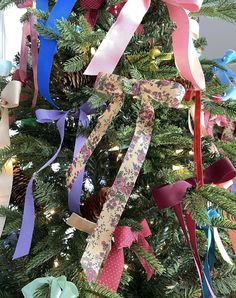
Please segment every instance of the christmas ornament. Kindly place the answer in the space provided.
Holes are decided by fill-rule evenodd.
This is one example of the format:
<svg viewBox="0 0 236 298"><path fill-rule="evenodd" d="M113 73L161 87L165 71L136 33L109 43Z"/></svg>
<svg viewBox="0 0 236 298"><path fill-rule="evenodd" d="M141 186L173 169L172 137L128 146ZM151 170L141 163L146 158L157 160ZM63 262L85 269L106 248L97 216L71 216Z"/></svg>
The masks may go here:
<svg viewBox="0 0 236 298"><path fill-rule="evenodd" d="M231 70L227 64L235 60L236 60L236 52L232 50L227 50L224 55L223 58L213 60L222 67L220 68L219 68L215 66L213 67L213 71L216 76L219 80L222 85L226 85L229 86L222 98L224 99L222 100L232 99L236 99L236 90L235 86L236 82L236 74Z"/></svg>
<svg viewBox="0 0 236 298"><path fill-rule="evenodd" d="M149 52L149 56L150 54L151 59L154 59L161 55L161 51L159 49L155 48L151 49Z"/></svg>
<svg viewBox="0 0 236 298"><path fill-rule="evenodd" d="M205 89L205 81L203 72L193 43L191 31L194 31L194 36L198 35L197 30L199 27L197 22L189 18L188 13L200 10L202 4L202 0L192 0L187 3L177 0L164 0L168 8L171 20L176 24L177 28L172 35L175 61L181 75L187 80L191 81L194 88L199 89ZM85 75L96 75L100 72L105 72L112 73L119 61L127 46L135 31L138 27L149 8L151 1L137 0L128 0L122 9L116 21L110 29L105 38L99 47L90 63L85 71ZM117 32L122 33L122 38L118 38L119 34Z"/></svg>
<svg viewBox="0 0 236 298"><path fill-rule="evenodd" d="M152 104L152 100L156 100L165 105L177 108L185 92L183 87L178 83L166 81L141 81L131 80L115 75L99 74L95 86L98 91L112 95L113 99L108 108L100 118L95 128L86 141L80 152L75 158L70 168L67 179L67 185L70 192L73 182L84 168L86 163L112 121L122 107L125 97L123 89L123 85L130 85L130 94L137 96L141 96L142 102L142 106L136 123L136 127L134 136L113 185L108 192L107 200L104 205L98 222L98 226L89 238L89 241L81 261L83 267L86 271L93 270L98 274L103 258L100 254L102 250L106 256L108 246L104 245L110 243L112 233L113 233L128 200L140 171L148 149L151 138L152 128L154 119L154 112ZM85 260L90 260L89 265Z"/></svg>
<svg viewBox="0 0 236 298"><path fill-rule="evenodd" d="M49 276L47 277L37 278L22 288L22 292L25 298L33 298L36 291L38 289L42 286L46 284L48 284L50 288L50 298L77 298L79 294L78 290L74 283L67 281L66 277L65 276L55 277Z"/></svg>
<svg viewBox="0 0 236 298"><path fill-rule="evenodd" d="M17 81L10 81L2 91L1 93L0 104L1 117L0 124L0 149L10 145L9 127L9 123L8 108L14 108L18 106L20 97L21 87L21 83ZM8 207L9 202L12 188L13 176L13 171L12 160L8 160L4 166L1 170L0 177L0 206ZM0 237L5 223L5 217L0 217Z"/></svg>

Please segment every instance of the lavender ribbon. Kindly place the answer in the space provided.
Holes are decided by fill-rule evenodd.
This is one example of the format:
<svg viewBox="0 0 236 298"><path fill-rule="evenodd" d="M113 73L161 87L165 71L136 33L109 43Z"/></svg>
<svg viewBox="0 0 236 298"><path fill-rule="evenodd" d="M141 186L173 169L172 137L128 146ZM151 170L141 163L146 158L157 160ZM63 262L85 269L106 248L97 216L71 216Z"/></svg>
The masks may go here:
<svg viewBox="0 0 236 298"><path fill-rule="evenodd" d="M43 123L49 123L55 121L60 135L60 144L56 152L52 158L37 171L33 175L28 184L26 192L22 223L19 237L13 257L13 260L24 256L28 255L31 247L33 232L34 228L35 214L34 200L33 193L33 183L35 179L37 174L50 165L57 157L61 149L64 139L65 121L70 111L66 111L50 110L40 109L36 111L36 117L38 122ZM71 191L68 196L68 202L70 211L75 212L80 210L80 194L82 190L82 186L84 171L82 171L78 178L75 181ZM89 120L87 115L91 114L95 111L93 110L88 103L84 103L78 110L75 114L75 118L78 117L79 124L86 128L89 124ZM84 136L80 135L76 139L74 153L74 157L79 152L83 145L86 139Z"/></svg>

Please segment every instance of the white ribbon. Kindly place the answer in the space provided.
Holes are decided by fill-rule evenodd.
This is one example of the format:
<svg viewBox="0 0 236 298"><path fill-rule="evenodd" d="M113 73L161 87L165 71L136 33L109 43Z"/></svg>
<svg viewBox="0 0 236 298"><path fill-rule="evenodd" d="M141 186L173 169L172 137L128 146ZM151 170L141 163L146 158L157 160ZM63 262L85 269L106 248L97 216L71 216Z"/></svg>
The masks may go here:
<svg viewBox="0 0 236 298"><path fill-rule="evenodd" d="M8 108L13 108L18 106L20 97L21 87L21 82L17 81L10 81L6 86L1 93L0 104L1 113L0 128L0 149L1 149L10 145L9 127L9 123ZM0 176L0 206L8 207L11 194L13 179L13 169L12 160L8 160L5 164L1 171ZM0 217L0 238L2 233L5 222L6 217Z"/></svg>

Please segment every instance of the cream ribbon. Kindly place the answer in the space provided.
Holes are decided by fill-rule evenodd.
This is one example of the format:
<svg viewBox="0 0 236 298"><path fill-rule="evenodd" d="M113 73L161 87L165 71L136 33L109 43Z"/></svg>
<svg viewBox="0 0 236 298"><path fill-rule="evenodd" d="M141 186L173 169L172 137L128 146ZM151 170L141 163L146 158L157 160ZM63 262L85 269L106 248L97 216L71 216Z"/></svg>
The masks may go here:
<svg viewBox="0 0 236 298"><path fill-rule="evenodd" d="M8 108L13 108L18 106L20 97L21 89L21 82L17 81L10 81L6 86L1 93L0 106L1 111L0 130L0 149L1 149L10 145L9 127L9 123ZM13 169L12 160L8 160L5 164L1 171L0 176L0 206L8 207L11 194L13 179ZM2 216L0 219L0 238L2 233L6 218Z"/></svg>

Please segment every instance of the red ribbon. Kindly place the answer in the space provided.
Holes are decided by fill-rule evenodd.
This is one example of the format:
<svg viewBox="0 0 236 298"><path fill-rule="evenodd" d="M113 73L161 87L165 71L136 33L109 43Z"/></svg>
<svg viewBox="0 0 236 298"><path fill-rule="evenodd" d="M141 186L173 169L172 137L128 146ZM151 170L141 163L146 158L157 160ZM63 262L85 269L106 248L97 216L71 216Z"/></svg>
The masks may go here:
<svg viewBox="0 0 236 298"><path fill-rule="evenodd" d="M139 232L133 232L130 227L126 226L121 226L117 227L114 233L114 244L109 254L102 270L97 281L101 284L115 291L117 291L120 281L121 277L124 267L124 248L128 247L129 249L134 242L138 243L142 248L151 254L153 254L152 250L145 238L151 235L151 232L148 225L147 221L144 219L140 224L143 229ZM147 274L148 280L153 276L154 270L144 259L138 256L139 259Z"/></svg>
<svg viewBox="0 0 236 298"><path fill-rule="evenodd" d="M87 21L91 26L93 28L95 25L98 17L98 13L100 8L102 5L104 1L105 0L80 0L80 6L83 10L84 9L88 10L85 15L85 17Z"/></svg>

